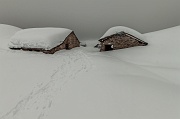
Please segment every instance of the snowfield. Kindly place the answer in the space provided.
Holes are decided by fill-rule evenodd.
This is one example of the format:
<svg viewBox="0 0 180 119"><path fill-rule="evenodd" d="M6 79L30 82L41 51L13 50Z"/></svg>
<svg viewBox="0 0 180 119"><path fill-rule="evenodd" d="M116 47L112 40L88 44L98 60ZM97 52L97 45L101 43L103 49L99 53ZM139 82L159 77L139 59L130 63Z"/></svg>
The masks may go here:
<svg viewBox="0 0 180 119"><path fill-rule="evenodd" d="M10 38L17 32L23 29L13 26L4 24L0 24L0 48L6 49L10 49L8 47L9 41L10 43Z"/></svg>
<svg viewBox="0 0 180 119"><path fill-rule="evenodd" d="M180 26L172 28L145 34L143 36L149 44L147 47L136 47L106 52L99 52L99 50L93 47L98 43L98 39L90 40L86 41L88 47L81 47L66 51L66 50L59 51L52 55L35 52L30 52L9 50L2 47L0 47L0 119L179 119L180 117L180 46Z"/></svg>

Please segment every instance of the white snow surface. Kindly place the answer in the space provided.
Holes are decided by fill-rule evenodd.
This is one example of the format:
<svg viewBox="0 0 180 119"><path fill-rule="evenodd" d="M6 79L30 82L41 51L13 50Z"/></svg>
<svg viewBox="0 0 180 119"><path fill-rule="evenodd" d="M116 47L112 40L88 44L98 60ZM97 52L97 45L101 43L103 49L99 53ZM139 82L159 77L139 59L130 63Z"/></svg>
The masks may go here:
<svg viewBox="0 0 180 119"><path fill-rule="evenodd" d="M0 119L180 119L180 46L180 26L150 33L144 34L149 44L148 46L142 46L106 52L99 52L99 49L93 48L98 42L97 40L86 40L87 47L79 47L68 51L64 50L59 51L52 55L42 54L44 53L7 50L0 48Z"/></svg>
<svg viewBox="0 0 180 119"><path fill-rule="evenodd" d="M31 28L22 30L18 32L13 36L12 36L10 44L9 42L9 47L12 48L23 48L21 47L30 48L41 48L47 50L49 50L57 46L62 43L65 39L72 31L72 30L64 28L50 28L46 27L48 28Z"/></svg>
<svg viewBox="0 0 180 119"><path fill-rule="evenodd" d="M136 37L137 38L142 39L140 40L145 40L145 37L143 36L144 35L135 30L124 26L116 26L111 28L99 39L101 39L111 35L121 32L122 32L122 31L132 35Z"/></svg>
<svg viewBox="0 0 180 119"><path fill-rule="evenodd" d="M10 39L16 32L21 30L22 29L14 26L4 24L0 24L0 48L7 49L8 49L8 44L10 41Z"/></svg>

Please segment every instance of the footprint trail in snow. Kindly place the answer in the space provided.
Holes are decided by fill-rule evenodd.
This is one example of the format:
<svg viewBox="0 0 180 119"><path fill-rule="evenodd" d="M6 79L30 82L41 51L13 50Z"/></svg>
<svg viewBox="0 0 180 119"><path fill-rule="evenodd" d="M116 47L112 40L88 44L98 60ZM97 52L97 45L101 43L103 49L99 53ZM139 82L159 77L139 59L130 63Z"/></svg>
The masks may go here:
<svg viewBox="0 0 180 119"><path fill-rule="evenodd" d="M53 103L53 100L57 94L59 94L64 85L69 81L75 79L77 74L79 74L81 72L86 72L91 67L91 63L89 59L86 54L85 54L81 51L72 51L74 52L65 53L67 54L64 53L62 58L62 55L58 55L54 56L55 58L59 59L59 64L62 64L58 66L57 65L57 69L55 69L50 78L49 82L47 82L44 86L43 84L35 89L28 95L23 99L18 102L14 108L13 108L7 113L1 117L0 118L1 119L45 119L47 115L48 110L50 109Z"/></svg>

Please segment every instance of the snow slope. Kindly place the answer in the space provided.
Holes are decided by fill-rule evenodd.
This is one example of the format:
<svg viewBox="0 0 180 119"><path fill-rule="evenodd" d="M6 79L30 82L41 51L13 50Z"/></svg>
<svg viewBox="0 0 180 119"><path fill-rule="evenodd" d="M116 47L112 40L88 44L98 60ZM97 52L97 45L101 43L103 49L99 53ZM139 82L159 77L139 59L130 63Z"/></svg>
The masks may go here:
<svg viewBox="0 0 180 119"><path fill-rule="evenodd" d="M7 49L8 49L8 43L10 42L10 38L17 32L21 30L22 29L14 26L4 24L0 24L0 48Z"/></svg>
<svg viewBox="0 0 180 119"><path fill-rule="evenodd" d="M143 34L149 44L147 47L137 47L107 52L99 52L99 50L92 47L97 44L97 40L92 40L86 41L87 47L76 48L68 51L63 50L58 52L53 55L46 55L42 53L5 50L0 49L0 119L82 119L162 119L180 119L180 72L180 56L179 52L180 48L180 42L179 38L180 26L173 28L155 32Z"/></svg>

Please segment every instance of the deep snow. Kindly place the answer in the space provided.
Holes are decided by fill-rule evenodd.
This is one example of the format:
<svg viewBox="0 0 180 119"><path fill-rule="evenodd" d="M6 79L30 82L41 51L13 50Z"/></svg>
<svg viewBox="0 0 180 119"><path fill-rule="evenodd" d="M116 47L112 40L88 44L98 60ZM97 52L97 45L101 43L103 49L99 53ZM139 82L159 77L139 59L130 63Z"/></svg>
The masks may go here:
<svg viewBox="0 0 180 119"><path fill-rule="evenodd" d="M46 27L44 28L34 28L24 29L15 33L11 38L9 45L10 48L23 48L21 47L30 48L41 48L47 50L49 50L59 45L61 41L62 43L66 38L72 31L72 30L64 28L56 28Z"/></svg>
<svg viewBox="0 0 180 119"><path fill-rule="evenodd" d="M100 39L104 38L111 35L121 32L122 32L122 31L132 35L142 40L146 40L145 39L144 35L133 29L123 26L116 26L114 27L113 27L108 30L107 31Z"/></svg>
<svg viewBox="0 0 180 119"><path fill-rule="evenodd" d="M90 40L86 41L87 47L76 48L68 51L65 50L59 51L53 55L46 55L42 53L33 52L15 51L0 48L0 119L82 119L162 119L179 119L180 117L180 66L180 46L179 48L180 42L180 26L155 32L144 34L144 36L149 44L147 47L136 47L130 48L107 52L99 52L99 49L92 48L97 44L97 40Z"/></svg>
<svg viewBox="0 0 180 119"><path fill-rule="evenodd" d="M4 24L0 24L0 48L6 49L10 49L8 47L9 41L10 43L10 38L17 32L23 29L13 26Z"/></svg>

